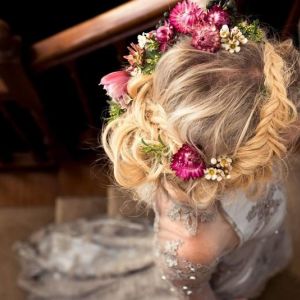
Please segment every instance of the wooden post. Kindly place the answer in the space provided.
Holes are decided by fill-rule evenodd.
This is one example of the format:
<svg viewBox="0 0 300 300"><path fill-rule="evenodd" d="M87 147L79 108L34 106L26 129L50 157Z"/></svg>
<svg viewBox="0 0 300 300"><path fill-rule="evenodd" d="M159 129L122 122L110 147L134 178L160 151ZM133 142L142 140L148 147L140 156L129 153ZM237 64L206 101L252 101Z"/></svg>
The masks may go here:
<svg viewBox="0 0 300 300"><path fill-rule="evenodd" d="M0 89L0 105L3 106L4 102L12 101L16 103L16 105L24 109L30 113L34 121L41 132L43 137L43 142L45 146L53 145L53 139L44 116L43 108L39 98L21 63L20 54L20 46L21 42L19 37L12 35L9 26L4 21L0 20L0 82L1 80ZM10 121L19 136L24 140L26 135L23 131L20 125L16 123L14 119L10 116ZM31 145L33 152L38 155L38 150Z"/></svg>

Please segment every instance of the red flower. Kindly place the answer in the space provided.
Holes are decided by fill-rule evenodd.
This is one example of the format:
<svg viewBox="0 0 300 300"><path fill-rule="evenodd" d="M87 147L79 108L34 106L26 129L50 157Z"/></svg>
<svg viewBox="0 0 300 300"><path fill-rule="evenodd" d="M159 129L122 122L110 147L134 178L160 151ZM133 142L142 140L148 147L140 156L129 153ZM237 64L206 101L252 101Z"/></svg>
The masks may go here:
<svg viewBox="0 0 300 300"><path fill-rule="evenodd" d="M177 176L184 180L189 180L190 178L194 179L199 178L204 176L204 171L206 167L200 155L196 149L185 143L178 151L178 152L173 155L170 167L175 172Z"/></svg>
<svg viewBox="0 0 300 300"><path fill-rule="evenodd" d="M215 52L220 49L220 36L219 32L215 26L209 25L202 25L192 31L192 44L196 49L209 52Z"/></svg>
<svg viewBox="0 0 300 300"><path fill-rule="evenodd" d="M173 29L173 25L172 27L169 22L165 21L164 25L159 27L156 31L156 40L159 42L161 51L164 52L166 51L168 47L168 43L173 37L173 33L174 33Z"/></svg>
<svg viewBox="0 0 300 300"><path fill-rule="evenodd" d="M99 85L103 85L105 90L107 91L107 95L108 95L113 99L120 103L120 104L122 108L126 108L128 103L127 104L128 100L129 97L127 93L127 86L128 82L131 77L126 71L118 71L110 73L102 78Z"/></svg>
<svg viewBox="0 0 300 300"><path fill-rule="evenodd" d="M211 25L215 25L219 30L223 25L229 24L230 20L229 14L218 5L214 5L209 11L207 15L207 20Z"/></svg>
<svg viewBox="0 0 300 300"><path fill-rule="evenodd" d="M190 33L193 28L200 22L201 23L202 18L205 13L197 4L192 2L188 0L187 0L177 4L172 10L170 13L169 20L170 22L178 32L183 33Z"/></svg>

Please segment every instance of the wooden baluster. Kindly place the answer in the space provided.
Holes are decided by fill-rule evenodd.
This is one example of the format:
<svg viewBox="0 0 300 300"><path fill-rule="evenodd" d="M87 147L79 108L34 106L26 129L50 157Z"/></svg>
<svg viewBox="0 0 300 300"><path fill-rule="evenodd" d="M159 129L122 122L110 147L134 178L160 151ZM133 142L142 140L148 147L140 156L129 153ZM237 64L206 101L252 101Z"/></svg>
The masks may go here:
<svg viewBox="0 0 300 300"><path fill-rule="evenodd" d="M40 130L43 136L43 141L46 146L53 145L53 139L46 121L40 100L32 84L26 74L21 63L19 50L20 48L20 39L17 37L12 35L9 27L5 22L0 20L0 78L2 83L1 86L6 88L0 89L0 99L2 103L5 101L14 101L16 105L24 109L30 113L35 123ZM13 119L6 114L6 116L10 121L18 135L22 140L26 139L26 135L20 127ZM27 142L33 152L41 157L46 154L39 152L27 139Z"/></svg>
<svg viewBox="0 0 300 300"><path fill-rule="evenodd" d="M70 61L66 63L65 64L65 68L66 67L71 78L73 82L79 96L80 101L87 120L89 126L93 126L95 122L94 121L93 115L91 111L89 101L84 88L80 79L80 78L75 61Z"/></svg>
<svg viewBox="0 0 300 300"><path fill-rule="evenodd" d="M298 23L300 20L300 1L298 0L297 0L293 2L290 12L284 27L281 33L281 36L284 38L288 38L290 37L296 32Z"/></svg>

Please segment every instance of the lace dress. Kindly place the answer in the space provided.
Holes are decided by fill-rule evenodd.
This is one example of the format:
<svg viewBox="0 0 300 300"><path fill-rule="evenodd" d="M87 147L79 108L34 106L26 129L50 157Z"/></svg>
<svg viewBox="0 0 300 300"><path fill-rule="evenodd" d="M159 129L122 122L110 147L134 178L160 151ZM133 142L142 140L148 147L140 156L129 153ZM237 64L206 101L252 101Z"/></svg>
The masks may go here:
<svg viewBox="0 0 300 300"><path fill-rule="evenodd" d="M286 209L285 194L280 186L270 185L265 197L254 202L246 198L244 194L239 192L219 200L214 208L203 211L179 204L164 196L158 197L154 203L155 215L154 231L150 224L100 217L95 220L85 220L59 225L51 225L33 234L27 242L18 243L15 247L21 261L22 271L19 277L19 285L28 292L28 299L33 300L168 300L186 299L190 300L201 299L231 300L242 297L252 298L257 296L262 290L267 280L287 264L291 255L290 239L283 226Z"/></svg>
<svg viewBox="0 0 300 300"><path fill-rule="evenodd" d="M221 299L250 298L257 297L263 289L268 279L287 265L291 256L291 245L289 237L283 224L286 212L286 198L283 189L278 185L273 184L268 186L265 196L256 201L250 200L241 192L237 192L218 201L215 207L204 211L181 205L163 197L156 202L155 245L158 264L162 270L162 279L170 283L171 289L179 299Z"/></svg>

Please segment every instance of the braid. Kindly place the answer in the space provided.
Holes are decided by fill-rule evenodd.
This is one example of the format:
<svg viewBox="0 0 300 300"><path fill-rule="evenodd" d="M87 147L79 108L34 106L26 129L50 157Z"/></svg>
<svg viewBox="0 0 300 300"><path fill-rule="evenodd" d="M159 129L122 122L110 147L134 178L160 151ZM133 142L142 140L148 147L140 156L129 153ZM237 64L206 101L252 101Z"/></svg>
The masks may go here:
<svg viewBox="0 0 300 300"><path fill-rule="evenodd" d="M287 88L289 79L289 75L286 69L285 64L281 56L276 53L274 46L266 41L264 52L264 71L265 79L264 84L266 89L267 99L260 109L260 121L257 126L254 136L241 147L237 150L235 167L232 173L232 179L240 184L248 186L254 180L261 178L270 178L272 171L272 167L273 157L283 158L287 151L284 140L281 134L288 126L292 122L297 118L297 111L295 105L287 98Z"/></svg>

